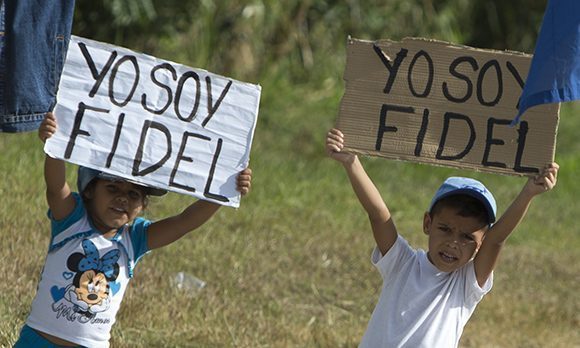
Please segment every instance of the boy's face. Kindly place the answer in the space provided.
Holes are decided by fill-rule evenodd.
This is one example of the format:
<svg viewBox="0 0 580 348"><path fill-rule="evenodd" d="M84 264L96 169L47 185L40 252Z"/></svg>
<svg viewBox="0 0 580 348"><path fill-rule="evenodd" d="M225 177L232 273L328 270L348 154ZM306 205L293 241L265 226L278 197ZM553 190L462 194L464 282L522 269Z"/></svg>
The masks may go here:
<svg viewBox="0 0 580 348"><path fill-rule="evenodd" d="M431 263L436 266L439 270L446 272L451 272L463 266L475 255L482 243L487 226L481 223L478 219L471 217L463 217L457 214L456 209L445 207L431 217L427 212L424 217L424 231L429 237L429 246L428 257Z"/></svg>
<svg viewBox="0 0 580 348"><path fill-rule="evenodd" d="M134 220L140 214L143 209L145 195L140 187L131 183L124 181L110 181L101 179L97 179L93 190L86 190L85 195L89 200L89 210L93 223L98 230L104 233L115 231L122 226Z"/></svg>

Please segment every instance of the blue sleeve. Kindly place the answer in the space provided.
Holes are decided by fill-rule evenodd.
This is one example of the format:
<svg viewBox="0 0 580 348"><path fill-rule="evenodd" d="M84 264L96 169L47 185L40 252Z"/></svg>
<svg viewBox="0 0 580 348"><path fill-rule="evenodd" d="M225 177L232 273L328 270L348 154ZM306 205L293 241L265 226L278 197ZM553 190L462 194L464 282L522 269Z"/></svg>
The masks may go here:
<svg viewBox="0 0 580 348"><path fill-rule="evenodd" d="M135 265L141 257L150 251L148 247L147 231L152 221L139 217L135 219L135 220L131 228L131 241L134 252Z"/></svg>
<svg viewBox="0 0 580 348"><path fill-rule="evenodd" d="M86 212L82 199L78 193L74 192L73 196L75 200L75 207L71 213L63 219L59 220L55 220L49 208L47 214L51 221L51 237L53 238L65 230L73 224L78 221L83 217Z"/></svg>

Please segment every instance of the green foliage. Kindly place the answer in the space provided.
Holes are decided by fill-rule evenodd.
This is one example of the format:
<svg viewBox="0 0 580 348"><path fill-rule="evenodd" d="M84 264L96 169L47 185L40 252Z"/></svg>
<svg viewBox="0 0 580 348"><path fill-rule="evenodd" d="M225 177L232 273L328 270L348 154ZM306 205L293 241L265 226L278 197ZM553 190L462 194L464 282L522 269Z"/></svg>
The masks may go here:
<svg viewBox="0 0 580 348"><path fill-rule="evenodd" d="M322 79L342 72L345 42L348 36L364 39L378 39L387 38L398 40L409 36L419 36L472 45L476 47L532 51L546 0L492 1L442 0L339 1L303 0L276 1L266 0L240 1L214 0L119 0L111 1L100 0L88 2L77 2L74 32L79 35L132 48L184 64L203 68L239 79L257 81L271 75L273 68L283 71L285 76L296 83Z"/></svg>
<svg viewBox="0 0 580 348"><path fill-rule="evenodd" d="M259 117L252 150L253 188L238 210L223 208L208 224L173 244L147 255L137 266L135 279L131 282L113 331L111 347L356 347L378 297L380 277L368 262L373 243L366 215L356 200L341 166L324 156L324 135L334 122L342 92L341 78L344 67L344 48L347 35L365 39L423 36L484 47L520 49L531 52L532 45L522 38L536 36L543 1L530 1L517 8L521 1L415 0L365 1L284 1L102 0L77 2L74 34L141 50L170 60L261 84L263 89ZM579 189L580 144L578 140L580 104L565 104L562 109L556 160L562 165L557 189L536 199L525 221L508 241L495 277L493 290L478 307L461 340L461 347L580 347L580 299L575 291L580 285L580 265L576 261L580 240L575 218ZM35 133L15 135L0 133L0 197L0 239L2 243L0 298L0 348L13 344L30 308L49 241L49 231L42 175L43 153ZM502 212L524 182L519 178L471 172L365 157L364 165L389 204L399 229L414 246L426 248L426 240L421 231L422 215L436 187L448 174L471 175L485 181L495 194ZM190 197L171 193L160 199L153 198L146 215L153 220L175 214L191 202ZM200 293L178 290L172 280L179 271L192 274L208 282ZM501 19L496 20L474 16L492 3ZM68 182L75 183L74 166L69 166ZM506 31L520 37L507 39ZM520 11L509 16L509 7Z"/></svg>
<svg viewBox="0 0 580 348"><path fill-rule="evenodd" d="M547 0L513 0L509 1L501 0L493 0L491 1L472 1L470 13L469 23L463 23L462 30L470 26L469 35L464 43L481 47L505 50L505 49L532 53L536 37L540 29L540 25ZM477 23L477 26L472 26L472 23Z"/></svg>

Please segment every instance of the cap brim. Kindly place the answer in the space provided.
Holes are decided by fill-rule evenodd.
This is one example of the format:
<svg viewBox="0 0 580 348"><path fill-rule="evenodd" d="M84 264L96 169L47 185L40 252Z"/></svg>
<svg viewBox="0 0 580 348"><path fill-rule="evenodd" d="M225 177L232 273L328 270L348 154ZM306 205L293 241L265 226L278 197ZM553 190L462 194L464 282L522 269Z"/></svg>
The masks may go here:
<svg viewBox="0 0 580 348"><path fill-rule="evenodd" d="M157 196L161 196L165 195L168 191L163 189L155 188L147 186L145 186L141 184L138 185L145 187L148 195Z"/></svg>
<svg viewBox="0 0 580 348"><path fill-rule="evenodd" d="M161 196L165 195L168 191L167 190L153 187L147 185L136 181L127 179L107 173L101 172L97 177L105 180L114 181L126 181L144 188L146 192L147 195L157 196Z"/></svg>

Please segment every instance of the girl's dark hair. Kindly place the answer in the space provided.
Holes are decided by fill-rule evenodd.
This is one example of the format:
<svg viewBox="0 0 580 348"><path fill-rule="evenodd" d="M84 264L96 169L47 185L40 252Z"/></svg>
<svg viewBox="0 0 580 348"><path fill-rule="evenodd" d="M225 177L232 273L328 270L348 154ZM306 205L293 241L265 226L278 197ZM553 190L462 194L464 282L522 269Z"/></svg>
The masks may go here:
<svg viewBox="0 0 580 348"><path fill-rule="evenodd" d="M79 193L80 194L85 205L90 201L90 199L86 197L85 192L89 192L94 190L96 185L97 181L103 179L95 178L86 186L84 191ZM145 209L148 205L149 201L149 197L148 192L146 188L142 186L134 184L141 192L143 197L143 209Z"/></svg>
<svg viewBox="0 0 580 348"><path fill-rule="evenodd" d="M482 202L471 196L463 194L457 194L445 197L436 202L429 213L431 217L440 212L444 208L449 208L455 210L458 215L464 217L470 217L475 218L483 224L490 224L490 218L486 209Z"/></svg>

